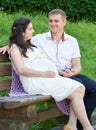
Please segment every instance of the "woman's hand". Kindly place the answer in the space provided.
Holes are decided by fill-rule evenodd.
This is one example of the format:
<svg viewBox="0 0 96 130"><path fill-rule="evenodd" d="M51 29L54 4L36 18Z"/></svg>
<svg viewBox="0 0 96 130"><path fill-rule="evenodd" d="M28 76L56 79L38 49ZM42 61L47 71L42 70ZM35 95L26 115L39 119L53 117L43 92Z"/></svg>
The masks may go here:
<svg viewBox="0 0 96 130"><path fill-rule="evenodd" d="M0 53L5 54L7 52L9 52L9 46L7 46L9 45L5 46L1 48L0 49Z"/></svg>
<svg viewBox="0 0 96 130"><path fill-rule="evenodd" d="M54 78L56 75L56 73L52 71L46 71L43 73L43 77L48 78Z"/></svg>

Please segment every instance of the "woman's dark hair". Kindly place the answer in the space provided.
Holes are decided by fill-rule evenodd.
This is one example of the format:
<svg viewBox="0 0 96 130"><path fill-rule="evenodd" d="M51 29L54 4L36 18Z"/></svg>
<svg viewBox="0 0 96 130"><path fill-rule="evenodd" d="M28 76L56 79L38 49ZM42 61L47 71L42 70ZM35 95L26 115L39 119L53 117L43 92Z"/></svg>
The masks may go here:
<svg viewBox="0 0 96 130"><path fill-rule="evenodd" d="M10 45L9 43L10 48L13 44L15 44L19 47L21 52L23 56L28 57L26 56L27 48L29 48L35 47L34 44L33 46L31 42L30 44L31 39L26 41L24 41L23 34L22 36L23 32L25 32L27 27L29 23L31 23L30 19L21 17L17 19L16 19L13 24L12 29L12 33L9 39L10 41Z"/></svg>

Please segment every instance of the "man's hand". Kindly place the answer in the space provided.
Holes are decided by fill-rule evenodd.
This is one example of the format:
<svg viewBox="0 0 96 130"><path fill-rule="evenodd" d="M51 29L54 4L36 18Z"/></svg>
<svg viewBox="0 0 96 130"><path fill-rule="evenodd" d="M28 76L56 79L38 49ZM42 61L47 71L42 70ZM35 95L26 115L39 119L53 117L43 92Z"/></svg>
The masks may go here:
<svg viewBox="0 0 96 130"><path fill-rule="evenodd" d="M59 71L59 74L63 76L64 77L68 77L69 78L75 75L73 74L75 73L74 70L67 69L64 71Z"/></svg>
<svg viewBox="0 0 96 130"><path fill-rule="evenodd" d="M9 46L7 46L9 45L5 46L1 48L0 49L0 53L5 54L7 52L9 52Z"/></svg>

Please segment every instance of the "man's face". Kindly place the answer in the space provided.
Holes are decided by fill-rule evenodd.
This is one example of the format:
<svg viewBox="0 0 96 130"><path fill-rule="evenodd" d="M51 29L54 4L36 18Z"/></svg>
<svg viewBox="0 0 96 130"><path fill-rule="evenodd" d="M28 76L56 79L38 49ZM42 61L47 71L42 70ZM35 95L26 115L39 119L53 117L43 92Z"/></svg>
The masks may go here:
<svg viewBox="0 0 96 130"><path fill-rule="evenodd" d="M66 23L66 19L65 19L59 14L53 14L49 15L49 27L51 32L54 33L58 33L63 31L64 26Z"/></svg>

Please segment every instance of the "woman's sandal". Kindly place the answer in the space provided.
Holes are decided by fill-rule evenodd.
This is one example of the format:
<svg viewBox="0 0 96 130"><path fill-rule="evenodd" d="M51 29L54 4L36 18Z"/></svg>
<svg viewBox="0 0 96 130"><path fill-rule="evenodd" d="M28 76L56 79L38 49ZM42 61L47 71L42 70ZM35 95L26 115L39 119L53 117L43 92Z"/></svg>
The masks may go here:
<svg viewBox="0 0 96 130"><path fill-rule="evenodd" d="M66 124L64 127L64 130L71 130Z"/></svg>

